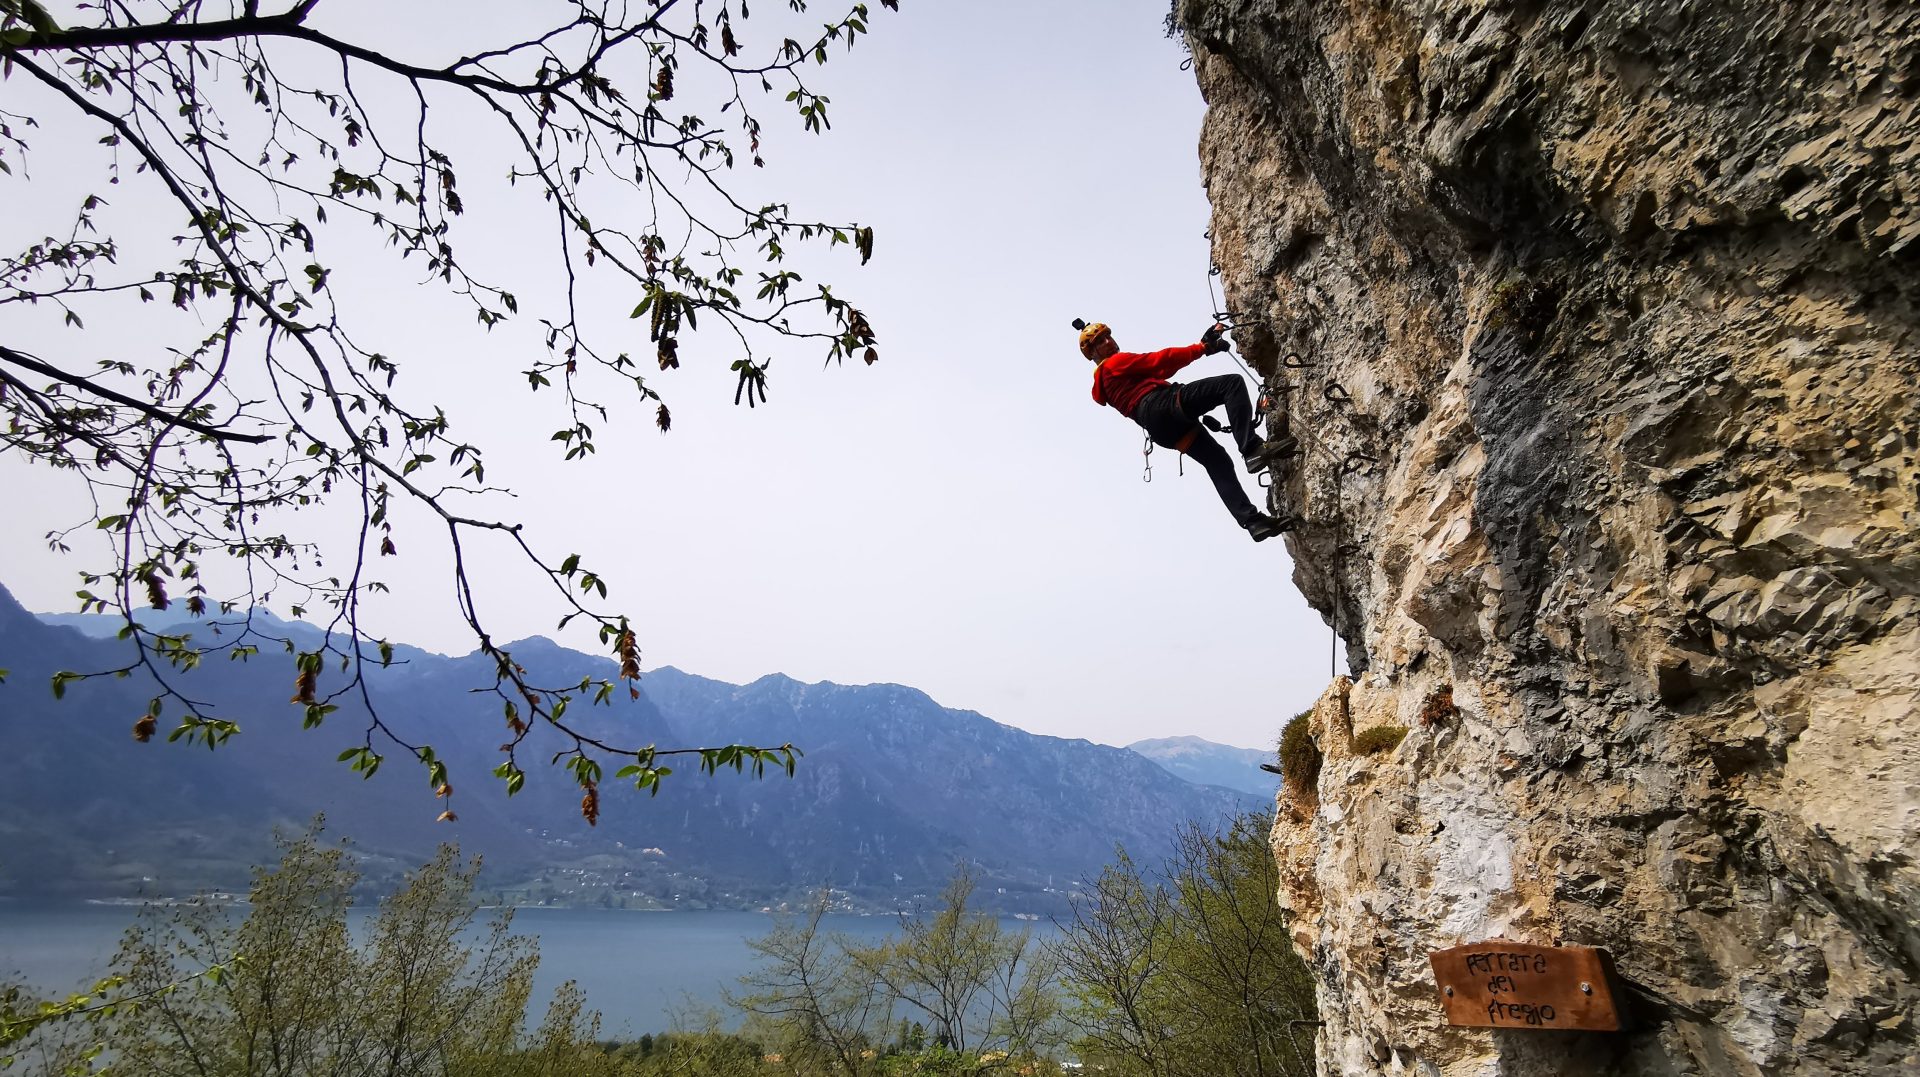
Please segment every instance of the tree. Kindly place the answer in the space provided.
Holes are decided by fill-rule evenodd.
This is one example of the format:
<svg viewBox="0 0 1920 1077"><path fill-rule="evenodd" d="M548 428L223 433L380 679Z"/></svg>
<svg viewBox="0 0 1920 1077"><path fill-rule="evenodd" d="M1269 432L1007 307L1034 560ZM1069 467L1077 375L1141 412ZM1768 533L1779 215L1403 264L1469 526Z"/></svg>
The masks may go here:
<svg viewBox="0 0 1920 1077"><path fill-rule="evenodd" d="M750 944L763 958L761 967L741 980L745 991L728 1002L749 1016L749 1024L794 1073L859 1077L866 1074L973 1073L1028 1066L1047 1056L1057 1044L1055 977L1051 954L1026 931L1008 931L996 917L970 909L974 878L962 867L947 886L938 908L924 918L902 914L899 934L870 945L822 931L822 920L829 907L824 893L801 916L782 919L768 935ZM890 1045L884 1042L896 1015L904 1012Z"/></svg>
<svg viewBox="0 0 1920 1077"><path fill-rule="evenodd" d="M1054 947L1068 998L1069 1020L1077 1033L1081 1055L1126 1059L1151 1077L1169 1073L1167 1027L1158 1012L1158 994L1166 984L1165 962L1173 929L1171 899L1163 889L1148 884L1123 848L1116 850L1116 861L1073 898L1073 918Z"/></svg>
<svg viewBox="0 0 1920 1077"><path fill-rule="evenodd" d="M541 353L512 377L558 415L553 451L570 461L594 454L596 429L647 405L662 432L672 423L661 389L703 319L714 342L701 350L738 373L734 403L766 400L769 341L811 342L833 363L853 354L873 363L875 335L862 311L790 268L789 253L807 244L873 255L872 229L804 218L783 203L743 200L735 165L761 166L762 103L791 106L806 131L827 129L829 100L810 89L804 73L869 30L866 4L804 31L808 0L791 0L761 47L748 40L746 0L550 0L541 24L455 59L331 13L317 0L131 0L78 5L88 24L62 27L37 0L0 0L0 71L9 87L0 117L0 181L67 203L72 218L0 258L0 452L67 472L90 493L96 512L47 538L62 553L89 527L112 538L108 560L83 571L82 610L120 613L135 654L125 669L61 674L54 691L80 677L146 671L159 688L133 733L150 739L164 713L178 716L170 738L218 745L240 726L192 696L178 676L211 657L252 658L264 644L295 654L291 699L312 727L352 694L374 715L342 760L370 776L389 750L414 757L442 797L452 789L437 755L373 709L364 672L393 658L390 644L361 620L361 599L388 588L379 570L401 555L403 515L426 517L448 546L460 612L492 667L508 743L496 775L517 791L530 737L552 738L583 791L582 814L596 818L603 760L627 763L620 775L655 790L672 755L693 754L705 769L793 769L793 746L664 749L599 741L568 723L570 701L611 697L612 679L539 685L492 639L480 614L468 545L484 537L513 549L571 619L593 622L631 692L641 662L633 622L610 609L604 572L534 548L521 522L485 509L503 493L488 484L485 447L400 379L419 357L382 351L345 286L363 237L385 247L384 278L429 280L471 308L479 333L517 322L526 291ZM526 264L489 272L458 242L490 227L466 217L469 165L500 170L551 227L553 288ZM251 613L271 595L291 596L296 616L315 609L328 632L318 647L273 635ZM152 345L88 362L89 323L138 326ZM182 604L198 630L150 630L134 613ZM339 512L348 537L331 541L310 513ZM645 326L650 356L628 355L631 319ZM707 117L682 109L686 86L705 100Z"/></svg>
<svg viewBox="0 0 1920 1077"><path fill-rule="evenodd" d="M10 1070L21 1060L15 1052L28 1049L38 1058L38 1071L64 1075L109 1072L94 1065L106 1046L86 1030L113 1016L127 1013L182 988L185 983L173 983L139 992L127 991L125 977L115 975L95 982L86 992L73 993L64 999L38 999L20 984L0 983L0 1071ZM219 980L240 964L238 960L206 966L192 977Z"/></svg>
<svg viewBox="0 0 1920 1077"><path fill-rule="evenodd" d="M761 960L759 968L741 978L742 993L727 996L729 1004L749 1017L750 1026L765 1029L763 1039L778 1053L815 1072L853 1077L873 1071L873 1034L888 1022L888 1001L879 984L860 967L851 943L823 931L823 919L830 907L828 893L822 892L798 915L783 915L768 934L748 943Z"/></svg>
<svg viewBox="0 0 1920 1077"><path fill-rule="evenodd" d="M1234 820L1224 832L1212 835L1193 823L1183 828L1159 884L1148 881L1124 854L1080 899L1057 947L1083 1052L1114 1060L1128 1072L1163 1077L1233 1074L1248 1077L1291 1077L1313 1073L1311 1026L1316 1018L1311 975L1293 949L1285 915L1277 904L1278 868L1267 843L1272 816L1253 813Z"/></svg>
<svg viewBox="0 0 1920 1077"><path fill-rule="evenodd" d="M970 871L962 865L943 891L939 908L929 917L901 916L901 934L875 946L856 949L853 957L863 973L885 989L890 998L922 1016L938 1047L961 1053L993 1054L1005 1059L1032 1059L1052 1046L1054 967L1051 956L1025 931L1009 932L996 917L968 908L976 883Z"/></svg>
<svg viewBox="0 0 1920 1077"><path fill-rule="evenodd" d="M100 1037L90 1053L51 1042L40 1053L43 1073L92 1072L91 1059L109 1059L113 1072L168 1077L391 1077L436 1074L512 1077L612 1074L615 1066L593 1042L598 1022L570 983L558 991L542 1025L529 1035L522 1030L538 955L533 940L512 935L510 914L479 924L472 890L478 866L446 847L385 901L357 944L347 918L357 874L342 851L321 845L317 826L286 842L277 868L257 870L243 912L212 900L145 912L129 932L112 966L121 991L140 1004L112 1007L85 1031Z"/></svg>

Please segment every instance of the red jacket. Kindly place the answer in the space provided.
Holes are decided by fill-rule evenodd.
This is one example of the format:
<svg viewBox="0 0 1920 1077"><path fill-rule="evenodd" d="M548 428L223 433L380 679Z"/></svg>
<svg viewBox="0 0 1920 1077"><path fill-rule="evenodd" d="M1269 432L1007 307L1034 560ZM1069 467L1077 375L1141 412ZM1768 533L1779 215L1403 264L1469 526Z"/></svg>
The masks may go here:
<svg viewBox="0 0 1920 1077"><path fill-rule="evenodd" d="M1205 345L1197 343L1148 353L1119 352L1096 364L1091 395L1096 403L1113 407L1130 418L1142 398L1154 389L1168 384L1166 379L1205 354Z"/></svg>

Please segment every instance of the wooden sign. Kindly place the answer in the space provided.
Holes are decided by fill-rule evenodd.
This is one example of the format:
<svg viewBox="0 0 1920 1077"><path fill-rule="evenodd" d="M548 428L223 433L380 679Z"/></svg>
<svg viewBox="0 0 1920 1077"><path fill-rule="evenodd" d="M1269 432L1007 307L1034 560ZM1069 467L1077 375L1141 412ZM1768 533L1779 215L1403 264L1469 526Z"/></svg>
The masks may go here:
<svg viewBox="0 0 1920 1077"><path fill-rule="evenodd" d="M1429 954L1448 1024L1458 1026L1552 1030L1620 1031L1624 1025L1615 1000L1613 962L1605 950L1588 947L1545 947L1492 939Z"/></svg>

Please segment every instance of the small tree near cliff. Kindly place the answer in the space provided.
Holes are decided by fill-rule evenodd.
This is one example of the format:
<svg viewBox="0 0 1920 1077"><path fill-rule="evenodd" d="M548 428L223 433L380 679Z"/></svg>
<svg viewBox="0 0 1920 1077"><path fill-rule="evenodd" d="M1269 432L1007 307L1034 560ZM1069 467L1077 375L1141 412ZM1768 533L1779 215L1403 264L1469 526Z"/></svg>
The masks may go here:
<svg viewBox="0 0 1920 1077"><path fill-rule="evenodd" d="M1156 881L1123 855L1080 898L1057 948L1081 1051L1123 1073L1152 1077L1302 1077L1313 1072L1312 1024L1315 1019L1315 997L1309 972L1291 945L1286 916L1277 904L1278 868L1267 843L1273 817L1250 813L1216 835L1189 823Z"/></svg>
<svg viewBox="0 0 1920 1077"><path fill-rule="evenodd" d="M1051 950L1027 932L1007 929L998 918L970 907L976 882L963 867L942 891L939 906L924 916L902 915L899 934L869 945L822 930L828 895L822 894L802 915L781 918L769 934L748 944L761 956L760 967L740 980L745 991L728 999L732 1006L748 1016L747 1029L783 1059L789 1073L857 1077L873 1074L1036 1072L1059 1044L1056 966Z"/></svg>
<svg viewBox="0 0 1920 1077"><path fill-rule="evenodd" d="M462 372L466 380L529 392L528 422L552 422L556 458L587 459L606 423L672 425L663 390L681 361L729 363L736 404L766 401L770 342L808 343L829 361L876 358L874 332L861 310L789 267L788 254L806 244L872 256L873 231L854 223L807 219L782 202L745 199L735 170L762 166L762 106L791 110L806 131L827 130L829 101L809 87L807 72L868 32L869 7L858 2L820 23L796 0L754 16L745 0L555 0L547 5L334 7L320 0L132 0L66 5L0 0L0 184L64 207L62 220L13 216L0 236L0 453L66 472L91 495L92 515L47 535L55 551L70 552L75 531L104 531L113 552L83 572L82 609L122 615L133 653L125 669L61 674L54 692L79 677L144 670L159 686L133 733L217 745L239 728L185 691L177 675L212 657L250 658L264 643L297 653L291 700L311 727L352 696L372 707L363 673L393 651L361 617L361 599L388 587L380 570L432 535L449 547L458 609L491 665L506 743L497 776L517 791L535 729L583 788L582 813L594 819L603 762L653 789L683 750L707 768L793 768L791 746L666 749L595 741L568 721L568 703L618 691L612 680L539 685L492 639L481 617L468 545L482 535L515 551L569 619L587 617L631 683L640 672L633 624L610 608L604 571L530 542L520 520L492 512L487 446L403 378L427 357L389 349L342 288L349 273L437 285L471 312L473 333L537 318L539 351L515 370ZM469 214L471 157L500 169L547 231L552 281L476 267L465 242L502 222ZM452 788L435 752L377 712L342 760L370 775L394 749L416 760L442 796ZM329 635L317 648L274 637L249 616L269 594L318 614ZM462 56L398 24L433 20L516 27ZM143 628L135 610L181 608L206 627L192 632ZM118 324L147 342L100 347L98 327ZM426 532L400 534L405 512L434 521Z"/></svg>

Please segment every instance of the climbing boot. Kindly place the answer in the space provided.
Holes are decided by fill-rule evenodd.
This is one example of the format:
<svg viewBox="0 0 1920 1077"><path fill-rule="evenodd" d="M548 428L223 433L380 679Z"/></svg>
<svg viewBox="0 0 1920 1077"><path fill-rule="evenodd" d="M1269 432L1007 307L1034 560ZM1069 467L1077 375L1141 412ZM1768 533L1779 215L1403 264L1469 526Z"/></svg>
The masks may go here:
<svg viewBox="0 0 1920 1077"><path fill-rule="evenodd" d="M1261 513L1255 515L1244 525L1256 543L1271 537L1293 530L1301 521L1296 517L1284 513L1274 516Z"/></svg>
<svg viewBox="0 0 1920 1077"><path fill-rule="evenodd" d="M1249 473L1257 473L1268 468L1272 463L1292 457L1298 453L1298 443L1296 438L1289 434L1283 434L1265 441L1246 457L1246 468Z"/></svg>

